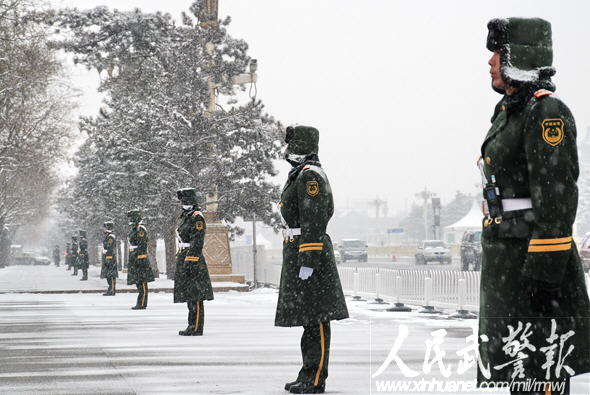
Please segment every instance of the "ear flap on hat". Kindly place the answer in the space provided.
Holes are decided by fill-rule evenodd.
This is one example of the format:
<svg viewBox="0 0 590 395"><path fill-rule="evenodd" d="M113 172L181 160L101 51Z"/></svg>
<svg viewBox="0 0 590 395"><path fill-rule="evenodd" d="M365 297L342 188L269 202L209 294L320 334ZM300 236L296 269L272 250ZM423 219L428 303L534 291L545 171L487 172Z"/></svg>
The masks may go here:
<svg viewBox="0 0 590 395"><path fill-rule="evenodd" d="M295 130L296 129L292 126L290 126L286 128L286 133L285 140L284 140L287 144L291 140L294 134Z"/></svg>

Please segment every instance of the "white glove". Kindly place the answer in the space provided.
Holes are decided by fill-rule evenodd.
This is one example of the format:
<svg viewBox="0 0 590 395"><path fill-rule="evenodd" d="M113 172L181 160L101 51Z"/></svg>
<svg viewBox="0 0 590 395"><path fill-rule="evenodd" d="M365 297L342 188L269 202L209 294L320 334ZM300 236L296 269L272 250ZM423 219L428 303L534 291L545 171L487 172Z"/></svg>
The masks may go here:
<svg viewBox="0 0 590 395"><path fill-rule="evenodd" d="M313 273L314 270L315 269L303 266L300 268L299 277L299 278L303 280L307 280Z"/></svg>

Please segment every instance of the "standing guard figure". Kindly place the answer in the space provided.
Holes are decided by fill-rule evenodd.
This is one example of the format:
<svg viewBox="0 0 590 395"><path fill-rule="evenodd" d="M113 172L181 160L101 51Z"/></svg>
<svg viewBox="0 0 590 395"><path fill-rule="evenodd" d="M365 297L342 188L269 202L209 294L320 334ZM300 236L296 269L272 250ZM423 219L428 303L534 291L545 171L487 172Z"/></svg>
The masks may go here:
<svg viewBox="0 0 590 395"><path fill-rule="evenodd" d="M208 270L203 252L203 248L206 230L205 220L199 208L196 190L192 188L185 188L177 191L177 196L181 203L183 211L180 217L181 222L178 228L178 247L174 288L174 303L187 303L188 311L188 325L186 329L178 332L180 336L202 336L204 325L204 300L214 300L213 292Z"/></svg>
<svg viewBox="0 0 590 395"><path fill-rule="evenodd" d="M148 287L147 283L154 281L154 275L150 266L147 249L148 249L148 236L147 231L141 220L140 210L134 209L127 212L127 215L130 219L131 230L128 237L129 243L129 252L127 280L128 285L135 284L138 290L138 296L136 304L132 309L137 310L146 309L148 300Z"/></svg>
<svg viewBox="0 0 590 395"><path fill-rule="evenodd" d="M70 249L70 254L71 264L73 268L73 274L72 272L73 277L78 275L79 261L79 256L78 258L79 251L77 238L76 234L72 236L72 241Z"/></svg>
<svg viewBox="0 0 590 395"><path fill-rule="evenodd" d="M55 245L53 251L53 257L56 267L59 267L60 265L61 253L59 245Z"/></svg>
<svg viewBox="0 0 590 395"><path fill-rule="evenodd" d="M65 265L67 266L67 270L71 270L72 268L72 261L70 253L71 249L70 243L66 243L66 247L64 257L65 255Z"/></svg>
<svg viewBox="0 0 590 395"><path fill-rule="evenodd" d="M105 235L103 242L102 267L101 268L101 278L106 279L108 286L108 291L102 295L104 296L114 296L116 293L116 279L118 278L117 259L117 247L116 238L113 233L114 229L114 223L111 221L106 221L101 228L101 230Z"/></svg>
<svg viewBox="0 0 590 395"><path fill-rule="evenodd" d="M326 175L320 164L318 156L319 131L313 127L297 126L287 128L285 141L288 145L285 152L285 159L293 166L281 196L280 210L284 223L284 232L283 259L279 295L276 312L275 325L284 327L303 326L304 330L301 340L301 346L303 365L296 380L285 385L285 389L293 393L304 394L321 393L325 392L325 382L328 376L328 366L331 334L330 321L344 319L349 317L336 265L331 239L326 233L326 228L334 210L332 191Z"/></svg>
<svg viewBox="0 0 590 395"><path fill-rule="evenodd" d="M492 88L503 95L493 113L492 124L482 145L479 163L483 183L484 208L479 326L479 346L478 383L482 388L500 382L509 382L511 394L569 394L570 377L590 372L590 305L579 255L572 234L578 200L577 182L579 171L576 141L576 127L573 115L563 100L553 93L557 89L551 78L554 74L551 26L549 22L539 18L492 19L488 25L487 47L493 54L489 61Z"/></svg>
<svg viewBox="0 0 590 395"><path fill-rule="evenodd" d="M80 281L87 281L88 279L89 258L88 251L88 247L87 234L85 230L80 230L79 233L80 237L79 252L79 267L82 271L83 275Z"/></svg>

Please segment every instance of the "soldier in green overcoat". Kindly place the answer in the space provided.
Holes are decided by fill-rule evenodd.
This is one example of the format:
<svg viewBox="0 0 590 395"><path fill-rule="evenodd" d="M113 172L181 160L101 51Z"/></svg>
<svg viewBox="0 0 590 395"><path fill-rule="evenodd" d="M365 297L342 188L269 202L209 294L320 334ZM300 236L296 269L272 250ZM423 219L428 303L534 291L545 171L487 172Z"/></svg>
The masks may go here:
<svg viewBox="0 0 590 395"><path fill-rule="evenodd" d="M71 263L73 270L72 276L76 276L78 275L79 263L79 256L78 237L75 235L72 236L72 241L70 247L70 253Z"/></svg>
<svg viewBox="0 0 590 395"><path fill-rule="evenodd" d="M177 191L177 196L181 203L183 211L180 217L180 224L177 230L178 238L178 246L174 286L174 303L187 303L188 311L188 325L186 329L178 332L180 336L202 336L204 325L204 300L214 300L213 291L205 258L203 252L203 248L206 230L206 225L204 217L200 211L196 190L192 188L185 188Z"/></svg>
<svg viewBox="0 0 590 395"><path fill-rule="evenodd" d="M61 258L61 253L59 245L55 245L53 251L53 256L54 262L57 267L59 267Z"/></svg>
<svg viewBox="0 0 590 395"><path fill-rule="evenodd" d="M70 253L71 248L70 243L66 243L65 256L65 265L67 266L67 270L71 270L72 266L72 262L71 258Z"/></svg>
<svg viewBox="0 0 590 395"><path fill-rule="evenodd" d="M559 385L569 394L569 377L590 371L590 304L578 253L571 233L576 213L578 193L576 183L579 174L576 141L576 126L571 112L561 99L554 95L551 29L549 22L541 19L510 18L490 20L487 48L494 53L489 62L493 88L504 95L494 110L491 127L481 148L482 157L479 162L484 187L483 258L482 262L479 329L480 343L479 383L505 381L512 382L511 393L560 393ZM527 383L537 383L532 387L526 387Z"/></svg>
<svg viewBox="0 0 590 395"><path fill-rule="evenodd" d="M324 393L328 367L331 334L330 321L348 318L348 312L337 269L331 239L326 233L327 224L333 214L334 206L330 183L318 159L319 131L312 127L296 126L287 128L285 141L287 145L284 157L293 167L284 186L279 205L284 225L283 260L278 301L275 320L275 325L284 327L303 326L304 330L301 341L301 348L303 363L296 380L285 384L285 389L293 393Z"/></svg>
<svg viewBox="0 0 590 395"><path fill-rule="evenodd" d="M79 249L79 257L78 261L79 263L79 267L82 271L83 275L80 281L87 281L88 279L89 258L88 251L88 247L87 234L85 230L80 230L79 233L80 238Z"/></svg>
<svg viewBox="0 0 590 395"><path fill-rule="evenodd" d="M118 278L117 257L117 247L116 238L114 234L114 223L111 221L106 221L101 228L101 230L104 234L102 260L101 274L100 277L107 280L108 288L107 292L102 295L104 296L114 296L116 293L116 279Z"/></svg>
<svg viewBox="0 0 590 395"><path fill-rule="evenodd" d="M128 267L127 280L127 285L135 284L138 290L138 295L136 305L131 309L138 310L147 308L148 296L148 287L147 283L154 281L154 275L150 266L148 255L148 236L147 231L141 220L140 210L134 209L127 212L127 215L130 219L131 230L128 237L129 245Z"/></svg>

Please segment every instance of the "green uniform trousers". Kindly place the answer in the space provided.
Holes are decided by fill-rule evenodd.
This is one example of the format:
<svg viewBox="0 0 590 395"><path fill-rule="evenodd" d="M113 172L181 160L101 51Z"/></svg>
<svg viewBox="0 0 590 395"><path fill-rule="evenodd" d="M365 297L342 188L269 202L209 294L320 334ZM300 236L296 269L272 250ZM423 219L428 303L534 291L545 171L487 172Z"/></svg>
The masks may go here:
<svg viewBox="0 0 590 395"><path fill-rule="evenodd" d="M301 340L301 348L303 364L296 381L317 386L324 386L328 375L328 368L330 344L331 333L330 326L330 321L326 321L318 324L311 324L304 327L304 331Z"/></svg>
<svg viewBox="0 0 590 395"><path fill-rule="evenodd" d="M116 292L116 278L114 277L110 278L108 278L106 279L108 286L108 291L106 292L113 294L113 296Z"/></svg>
<svg viewBox="0 0 590 395"><path fill-rule="evenodd" d="M187 302L188 312L188 323L189 327L194 327L194 331L198 334L203 334L204 326L204 304L202 300L196 301Z"/></svg>
<svg viewBox="0 0 590 395"><path fill-rule="evenodd" d="M145 308L147 307L148 299L148 283L146 282L139 282L141 283L136 283L136 286L138 290L138 294L136 306L142 307Z"/></svg>

